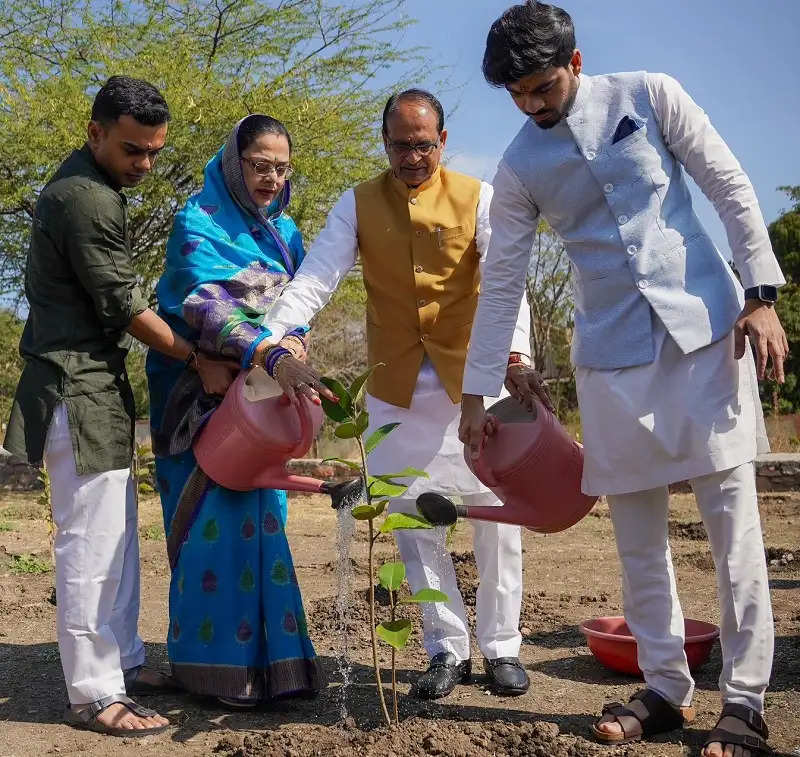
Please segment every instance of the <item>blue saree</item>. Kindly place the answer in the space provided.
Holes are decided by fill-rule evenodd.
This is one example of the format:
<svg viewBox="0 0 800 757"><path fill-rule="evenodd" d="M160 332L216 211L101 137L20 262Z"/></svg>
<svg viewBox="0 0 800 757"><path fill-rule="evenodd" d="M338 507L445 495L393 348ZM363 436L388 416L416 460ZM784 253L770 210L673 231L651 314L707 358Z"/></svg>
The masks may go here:
<svg viewBox="0 0 800 757"><path fill-rule="evenodd" d="M321 687L320 667L308 634L301 596L285 531L287 512L286 492L271 490L236 492L216 485L200 471L190 447L178 453L156 457L156 481L162 504L171 574L167 647L174 677L191 693L254 700L315 691ZM232 358L248 366L255 346L270 333L261 323L262 317L294 273L304 254L300 233L291 218L283 212L289 200L289 185L264 213L247 207L234 172L241 171L234 130L228 143L206 166L203 189L177 214L168 243L166 269L156 288L161 314L177 332L197 342L203 351ZM184 365L150 350L147 363L153 437L170 433L162 425L174 388L186 378ZM305 329L294 335L302 341Z"/></svg>

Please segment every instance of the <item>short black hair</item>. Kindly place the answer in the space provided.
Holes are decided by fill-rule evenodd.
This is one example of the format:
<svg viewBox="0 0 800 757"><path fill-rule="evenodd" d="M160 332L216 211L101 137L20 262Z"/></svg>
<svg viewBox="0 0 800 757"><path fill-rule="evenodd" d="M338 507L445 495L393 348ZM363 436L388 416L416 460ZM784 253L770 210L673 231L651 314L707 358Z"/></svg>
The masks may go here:
<svg viewBox="0 0 800 757"><path fill-rule="evenodd" d="M156 87L146 81L126 76L111 76L98 92L94 100L91 113L91 120L104 124L116 122L122 115L129 115L142 125L157 126L168 122L171 117L167 103Z"/></svg>
<svg viewBox="0 0 800 757"><path fill-rule="evenodd" d="M411 88L398 93L393 94L388 100L383 111L382 122L382 129L384 134L388 134L387 122L389 115L395 111L401 102L410 101L424 102L430 106L435 112L437 116L437 130L440 134L444 128L444 110L439 100L431 93L425 90L417 88Z"/></svg>
<svg viewBox="0 0 800 757"><path fill-rule="evenodd" d="M283 136L287 139L290 155L292 151L292 142L290 134L284 124L280 121L270 116L259 114L253 114L248 116L240 123L237 135L237 148L240 156L261 134L274 134Z"/></svg>
<svg viewBox="0 0 800 757"><path fill-rule="evenodd" d="M485 79L493 86L503 87L534 73L539 73L551 67L566 67L572 58L575 48L575 35L573 23L569 14L561 8L532 0L512 6L493 23L488 34L482 67Z"/></svg>

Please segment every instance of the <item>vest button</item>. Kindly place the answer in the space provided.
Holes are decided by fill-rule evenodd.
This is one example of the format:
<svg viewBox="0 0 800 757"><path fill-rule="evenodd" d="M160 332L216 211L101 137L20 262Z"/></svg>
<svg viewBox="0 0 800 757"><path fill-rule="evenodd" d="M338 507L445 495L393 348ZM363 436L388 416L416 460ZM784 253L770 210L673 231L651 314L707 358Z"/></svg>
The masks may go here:
<svg viewBox="0 0 800 757"><path fill-rule="evenodd" d="M421 334L420 336L420 340L423 341L425 341L426 340L428 335L426 334Z"/></svg>
<svg viewBox="0 0 800 757"><path fill-rule="evenodd" d="M613 192L615 186L611 183L606 183L603 187L604 192L608 194L609 193Z"/></svg>
<svg viewBox="0 0 800 757"><path fill-rule="evenodd" d="M592 160L596 157L596 154L592 151L587 151L585 154L586 159L591 161Z"/></svg>
<svg viewBox="0 0 800 757"><path fill-rule="evenodd" d="M636 245L629 245L627 248L627 253L630 255L634 255L638 252Z"/></svg>
<svg viewBox="0 0 800 757"><path fill-rule="evenodd" d="M425 305L426 304L426 300L424 299L419 299L418 301L418 305L421 307Z"/></svg>
<svg viewBox="0 0 800 757"><path fill-rule="evenodd" d="M419 237L422 235L422 231L418 230L415 233L416 236Z"/></svg>
<svg viewBox="0 0 800 757"><path fill-rule="evenodd" d="M417 198L415 197L411 197L408 201L412 204L417 204Z"/></svg>
<svg viewBox="0 0 800 757"><path fill-rule="evenodd" d="M414 269L415 273L419 273L423 272L423 267L419 265L416 265Z"/></svg>
<svg viewBox="0 0 800 757"><path fill-rule="evenodd" d="M620 225L627 223L629 219L628 216L627 216L623 214L623 215L618 216L617 220Z"/></svg>
<svg viewBox="0 0 800 757"><path fill-rule="evenodd" d="M645 279L643 279L638 281L638 287L641 289L646 289L649 285L649 281Z"/></svg>

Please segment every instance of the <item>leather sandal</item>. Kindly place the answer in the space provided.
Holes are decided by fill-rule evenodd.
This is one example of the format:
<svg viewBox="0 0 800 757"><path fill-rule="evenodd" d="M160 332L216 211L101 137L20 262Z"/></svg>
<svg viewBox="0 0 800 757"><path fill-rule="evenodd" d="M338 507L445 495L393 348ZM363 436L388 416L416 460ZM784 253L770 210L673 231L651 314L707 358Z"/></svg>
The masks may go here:
<svg viewBox="0 0 800 757"><path fill-rule="evenodd" d="M112 695L82 706L80 710L75 710L69 705L64 714L64 721L75 727L107 735L122 737L140 737L159 733L168 728L170 724L139 729L133 729L110 726L98 721L97 717L109 707L116 703L120 703L140 718L151 717L158 715L156 711L140 705L125 695Z"/></svg>
<svg viewBox="0 0 800 757"><path fill-rule="evenodd" d="M676 708L654 690L642 689L630 698L629 703L637 699L643 704L648 714L643 719L629 708L618 702L614 702L604 705L601 716L612 715L622 728L622 733L608 733L598 728L599 722L592 726L593 735L600 743L619 745L640 741L643 737L671 731L682 727L695 718L695 709L688 707ZM642 728L640 733L632 733L638 724Z"/></svg>
<svg viewBox="0 0 800 757"><path fill-rule="evenodd" d="M713 742L721 743L724 749L726 745L734 746L738 745L750 751L752 757L760 755L770 755L774 753L767 743L769 732L763 717L753 709L744 705L732 703L728 703L723 706L721 714L714 729L710 732L702 748L701 754L705 754L705 749ZM747 734L737 734L720 727L719 724L724 717L733 717L745 723L757 735Z"/></svg>

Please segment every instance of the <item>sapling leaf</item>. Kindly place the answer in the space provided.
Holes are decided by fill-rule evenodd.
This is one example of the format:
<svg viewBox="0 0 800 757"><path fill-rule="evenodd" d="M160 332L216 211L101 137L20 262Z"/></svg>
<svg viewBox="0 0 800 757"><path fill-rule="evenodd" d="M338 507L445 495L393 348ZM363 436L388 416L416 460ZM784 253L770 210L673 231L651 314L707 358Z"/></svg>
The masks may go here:
<svg viewBox="0 0 800 757"><path fill-rule="evenodd" d="M385 437L401 424L398 422L394 422L383 425L374 431L365 442L365 454L369 454L373 450L382 442Z"/></svg>
<svg viewBox="0 0 800 757"><path fill-rule="evenodd" d="M408 640L412 627L411 621L407 619L396 619L398 620L384 622L379 624L376 629L377 635L386 643L398 650L403 649Z"/></svg>
<svg viewBox="0 0 800 757"><path fill-rule="evenodd" d="M327 377L321 377L320 381L334 393L339 398L339 402L335 403L320 395L323 410L327 417L337 422L349 421L352 417L352 399L348 390L337 380Z"/></svg>
<svg viewBox="0 0 800 757"><path fill-rule="evenodd" d="M431 478L425 471L418 468L413 468L409 466L396 473L382 473L378 476L374 476L382 481L387 481L394 478Z"/></svg>
<svg viewBox="0 0 800 757"><path fill-rule="evenodd" d="M335 428L334 433L337 438L346 439L354 438L358 435L356 425L352 422L344 422Z"/></svg>
<svg viewBox="0 0 800 757"><path fill-rule="evenodd" d="M342 464L348 467L353 470L361 472L361 465L351 460L347 460L342 458L336 457L332 457L330 458L326 458L321 461L322 463L337 462Z"/></svg>
<svg viewBox="0 0 800 757"><path fill-rule="evenodd" d="M425 588L420 590L410 597L401 599L400 602L405 603L438 602L448 602L448 595L438 590L430 588Z"/></svg>
<svg viewBox="0 0 800 757"><path fill-rule="evenodd" d="M368 427L369 423L369 415L366 411L362 411L355 420L356 435L360 436L360 435L364 433Z"/></svg>
<svg viewBox="0 0 800 757"><path fill-rule="evenodd" d="M355 507L350 511L353 518L357 520L369 520L374 518L379 514L376 510L376 508L370 505L363 504Z"/></svg>
<svg viewBox="0 0 800 757"><path fill-rule="evenodd" d="M370 367L352 382L349 391L353 404L358 403L362 398L366 382L373 371L378 367L385 366L385 363L380 362Z"/></svg>
<svg viewBox="0 0 800 757"><path fill-rule="evenodd" d="M397 512L387 515L380 528L380 533L389 533L395 530L402 529L429 529L434 527L428 521L421 517L415 515Z"/></svg>
<svg viewBox="0 0 800 757"><path fill-rule="evenodd" d="M409 486L401 484L385 482L371 475L368 480L370 495L374 497L398 497L405 493Z"/></svg>
<svg viewBox="0 0 800 757"><path fill-rule="evenodd" d="M376 509L376 516L384 512L389 500L385 499L384 500L380 500L371 503L372 507Z"/></svg>
<svg viewBox="0 0 800 757"><path fill-rule="evenodd" d="M429 478L429 474L423 470L417 469L412 467L408 467L398 472L376 475L375 478L388 483L397 483L394 479L401 478L420 477L425 478Z"/></svg>
<svg viewBox="0 0 800 757"><path fill-rule="evenodd" d="M382 565L378 572L378 578L382 587L393 592L401 586L406 574L404 562L397 562L389 562Z"/></svg>

